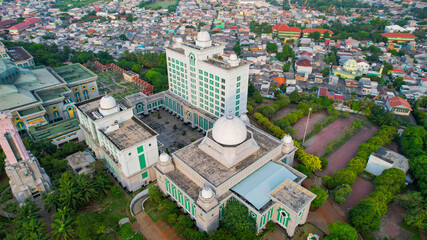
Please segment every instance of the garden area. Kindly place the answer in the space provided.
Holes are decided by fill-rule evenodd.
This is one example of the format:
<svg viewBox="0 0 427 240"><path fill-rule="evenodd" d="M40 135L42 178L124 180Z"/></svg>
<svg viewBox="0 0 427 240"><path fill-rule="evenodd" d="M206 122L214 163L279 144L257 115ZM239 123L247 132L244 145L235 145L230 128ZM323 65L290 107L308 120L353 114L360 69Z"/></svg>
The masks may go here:
<svg viewBox="0 0 427 240"><path fill-rule="evenodd" d="M97 83L99 88L99 92L102 96L102 94L108 94L112 95L115 99L120 100L118 99L123 99L127 96L139 92L141 88L137 84L125 81L121 73L115 70L105 71L104 72L100 71L96 68L92 68L93 72L98 75Z"/></svg>

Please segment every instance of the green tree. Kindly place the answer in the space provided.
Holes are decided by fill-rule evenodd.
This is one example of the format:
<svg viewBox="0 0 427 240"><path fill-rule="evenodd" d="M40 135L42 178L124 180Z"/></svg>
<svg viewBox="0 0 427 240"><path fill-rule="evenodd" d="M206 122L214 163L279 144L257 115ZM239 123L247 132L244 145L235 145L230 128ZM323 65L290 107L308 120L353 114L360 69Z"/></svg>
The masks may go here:
<svg viewBox="0 0 427 240"><path fill-rule="evenodd" d="M289 94L289 98L292 103L298 103L300 100L300 96L297 90L294 91Z"/></svg>
<svg viewBox="0 0 427 240"><path fill-rule="evenodd" d="M341 185L332 190L332 191L331 195L333 199L337 204L341 204L344 203L351 194L352 190L350 186L348 184L344 184L342 185Z"/></svg>
<svg viewBox="0 0 427 240"><path fill-rule="evenodd" d="M278 53L278 47L276 43L269 42L268 44L267 42L266 51L269 53Z"/></svg>
<svg viewBox="0 0 427 240"><path fill-rule="evenodd" d="M315 194L316 194L317 197L312 201L311 206L311 207L316 208L318 208L322 206L326 201L328 197L328 194L321 188L313 185L312 187L311 185L310 191Z"/></svg>
<svg viewBox="0 0 427 240"><path fill-rule="evenodd" d="M83 199L85 203L87 203L92 199L96 198L98 196L98 192L96 187L96 183L86 175L79 175L76 180L76 183L78 188L81 192L81 196Z"/></svg>
<svg viewBox="0 0 427 240"><path fill-rule="evenodd" d="M348 214L348 218L350 222L358 231L368 233L379 229L380 223L380 216L376 209L372 204L368 203L361 203L357 205L357 206L350 210Z"/></svg>
<svg viewBox="0 0 427 240"><path fill-rule="evenodd" d="M356 177L356 175L352 170L347 168L343 168L343 169L338 170L330 177L325 179L324 183L329 189L333 189L344 184L353 185L355 181ZM324 180L323 177L322 180Z"/></svg>
<svg viewBox="0 0 427 240"><path fill-rule="evenodd" d="M53 215L53 222L51 226L52 230L53 230L52 235L53 238L58 239L62 239L66 240L69 239L73 239L77 236L75 231L74 230L76 226L72 211L69 208L65 207L64 208L60 208L56 210L58 211Z"/></svg>
<svg viewBox="0 0 427 240"><path fill-rule="evenodd" d="M325 31L323 35L324 39L328 39L330 36L330 35L329 31Z"/></svg>
<svg viewBox="0 0 427 240"><path fill-rule="evenodd" d="M415 227L426 233L427 229L427 204L425 200L420 192L406 192L408 193L398 196L396 199L398 203L407 209L407 212L403 214L405 223L410 226Z"/></svg>
<svg viewBox="0 0 427 240"><path fill-rule="evenodd" d="M119 39L123 41L124 41L128 40L125 34L121 34L120 36L119 34Z"/></svg>
<svg viewBox="0 0 427 240"><path fill-rule="evenodd" d="M427 157L426 155L422 155L415 158L411 158L409 161L410 170L413 175L417 180L418 185L420 189L420 190L424 197L427 197Z"/></svg>
<svg viewBox="0 0 427 240"><path fill-rule="evenodd" d="M291 67L291 64L289 63L287 63L283 65L282 70L284 72L289 72Z"/></svg>
<svg viewBox="0 0 427 240"><path fill-rule="evenodd" d="M396 168L391 168L383 171L375 180L375 187L382 186L386 187L390 193L391 192L394 195L398 193L404 188L405 184L405 179L406 175L405 172L400 169Z"/></svg>
<svg viewBox="0 0 427 240"><path fill-rule="evenodd" d="M233 47L233 50L236 54L237 55L239 56L241 53L241 49L239 41L237 41Z"/></svg>
<svg viewBox="0 0 427 240"><path fill-rule="evenodd" d="M329 235L325 236L325 240L357 240L358 236L356 230L352 227L346 223L342 223L342 222L337 221L330 224L329 223L328 229L330 233Z"/></svg>
<svg viewBox="0 0 427 240"><path fill-rule="evenodd" d="M321 34L320 32L316 31L317 32L313 32L309 34L309 38L311 38L316 42L318 42L320 40Z"/></svg>
<svg viewBox="0 0 427 240"><path fill-rule="evenodd" d="M236 233L243 232L247 230L252 231L255 235L256 227L256 223L254 219L250 217L248 213L248 209L242 204L238 202L232 202L227 204L224 215L222 219L222 223L221 228L229 232Z"/></svg>

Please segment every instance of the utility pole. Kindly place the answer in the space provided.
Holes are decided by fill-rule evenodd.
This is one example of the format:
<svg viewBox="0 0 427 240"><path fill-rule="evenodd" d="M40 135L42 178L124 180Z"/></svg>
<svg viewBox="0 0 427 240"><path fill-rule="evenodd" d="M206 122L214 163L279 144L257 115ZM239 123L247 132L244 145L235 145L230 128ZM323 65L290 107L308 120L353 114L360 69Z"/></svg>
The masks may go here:
<svg viewBox="0 0 427 240"><path fill-rule="evenodd" d="M308 126L310 115L312 111L312 108L309 108L309 111L307 120L305 128L304 135L301 147L303 148L304 146L305 139Z"/></svg>

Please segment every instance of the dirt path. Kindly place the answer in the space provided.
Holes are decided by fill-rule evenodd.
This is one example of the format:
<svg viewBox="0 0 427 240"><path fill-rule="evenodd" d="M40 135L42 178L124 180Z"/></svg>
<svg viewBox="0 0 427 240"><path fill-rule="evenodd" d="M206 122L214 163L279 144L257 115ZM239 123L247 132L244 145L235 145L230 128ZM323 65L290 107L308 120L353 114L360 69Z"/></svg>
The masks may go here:
<svg viewBox="0 0 427 240"><path fill-rule="evenodd" d="M359 145L366 142L367 139L375 135L377 128L375 127L368 128L366 127L362 127L357 134L352 137L345 143L327 158L329 162L327 169L319 173L321 176L326 175L330 175L337 170L341 169L346 167L347 163L355 156L359 149Z"/></svg>
<svg viewBox="0 0 427 240"><path fill-rule="evenodd" d="M373 191L374 191L374 184L359 177L357 177L354 185L350 186L352 187L352 193L344 204L340 205L340 209L341 208L343 212L348 213L350 209L354 208L361 200L365 198Z"/></svg>
<svg viewBox="0 0 427 240"><path fill-rule="evenodd" d="M292 126L296 131L296 133L294 137L298 140L302 140L303 136L304 136L304 132L307 121L307 117L309 116L305 116L297 122ZM321 111L321 112L311 114L307 128L307 134L311 132L313 129L314 128L314 124L321 121L322 119L323 118L328 116L328 115L325 111Z"/></svg>
<svg viewBox="0 0 427 240"><path fill-rule="evenodd" d="M144 211L143 211L138 214L135 217L138 221L132 225L132 229L138 231L138 230L144 235L145 239L152 240L184 240L183 236L171 226L162 218L154 223L152 221Z"/></svg>
<svg viewBox="0 0 427 240"><path fill-rule="evenodd" d="M325 151L325 146L331 141L340 136L344 134L344 129L352 123L355 119L351 117L346 118L348 119L337 119L333 122L324 128L319 132L305 142L304 146L306 146L306 152L310 154L316 154L320 156L324 155Z"/></svg>

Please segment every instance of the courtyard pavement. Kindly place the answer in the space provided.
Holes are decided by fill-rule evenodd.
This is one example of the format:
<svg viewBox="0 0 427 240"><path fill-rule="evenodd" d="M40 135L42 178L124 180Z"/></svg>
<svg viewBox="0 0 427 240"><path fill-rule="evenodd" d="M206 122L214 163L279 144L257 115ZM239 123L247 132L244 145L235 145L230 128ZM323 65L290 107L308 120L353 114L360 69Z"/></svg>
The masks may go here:
<svg viewBox="0 0 427 240"><path fill-rule="evenodd" d="M165 110L162 109L157 112L141 118L141 120L155 130L159 135L157 138L159 142L163 145L162 150L168 149L171 153L181 148L190 144L193 137L196 140L201 138L205 135L200 131L192 128L190 124L185 124L179 119L175 116ZM160 114L161 118L158 118L158 114ZM176 125L177 129L174 129L174 125ZM182 135L183 131L185 131L185 135Z"/></svg>

